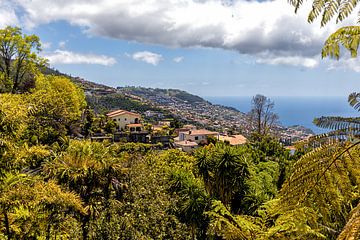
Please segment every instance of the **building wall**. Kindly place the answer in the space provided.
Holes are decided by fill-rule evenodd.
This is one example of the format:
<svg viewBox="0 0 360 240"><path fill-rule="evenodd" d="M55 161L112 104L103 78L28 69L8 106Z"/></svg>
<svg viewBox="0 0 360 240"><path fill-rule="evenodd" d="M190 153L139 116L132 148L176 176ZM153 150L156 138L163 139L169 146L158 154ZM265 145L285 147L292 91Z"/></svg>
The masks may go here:
<svg viewBox="0 0 360 240"><path fill-rule="evenodd" d="M183 136L179 135L179 137L180 141L189 140L187 141L192 141L198 143L200 143L202 141L207 141L207 137L209 136L216 137L217 139L218 135L217 134L209 135L195 135L197 136L190 135L185 133L185 134L181 135ZM180 139L183 137L185 139Z"/></svg>
<svg viewBox="0 0 360 240"><path fill-rule="evenodd" d="M139 123L140 121L140 117L129 114L122 114L122 115L111 117L110 118L115 121L115 122L117 125L119 130L125 130L126 125L130 124ZM137 120L138 122L135 121Z"/></svg>

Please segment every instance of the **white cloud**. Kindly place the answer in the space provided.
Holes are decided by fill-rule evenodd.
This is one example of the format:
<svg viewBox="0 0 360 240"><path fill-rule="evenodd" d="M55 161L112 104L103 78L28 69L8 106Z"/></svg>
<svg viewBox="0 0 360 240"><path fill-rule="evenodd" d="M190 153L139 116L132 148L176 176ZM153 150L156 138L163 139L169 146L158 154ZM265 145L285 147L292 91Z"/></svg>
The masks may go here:
<svg viewBox="0 0 360 240"><path fill-rule="evenodd" d="M69 51L61 50L58 49L54 52L43 56L48 59L51 64L95 64L107 66L110 66L116 63L116 61L114 58L103 55L87 54L82 54Z"/></svg>
<svg viewBox="0 0 360 240"><path fill-rule="evenodd" d="M60 41L58 44L59 48L64 49L65 49L66 45L68 41L67 40L65 41Z"/></svg>
<svg viewBox="0 0 360 240"><path fill-rule="evenodd" d="M319 23L311 24L306 23L307 15L312 3L308 0L296 16L294 12L294 8L284 0L262 1L232 0L129 0L125 1L101 0L65 0L59 1L37 0L10 0L22 8L25 13L23 17L25 26L31 27L55 21L62 20L81 27L87 34L105 37L157 44L175 47L210 47L234 50L244 54L256 56L271 51L271 56L275 56L273 60L261 61L271 63L297 65L306 67L316 65L310 59L321 51L321 47L326 37L335 29L334 25L321 28ZM296 59L307 58L306 64ZM355 16L349 23L356 23Z"/></svg>
<svg viewBox="0 0 360 240"><path fill-rule="evenodd" d="M0 28L3 28L9 25L14 26L19 24L19 21L17 15L16 15L14 6L9 2L5 0L0 0Z"/></svg>
<svg viewBox="0 0 360 240"><path fill-rule="evenodd" d="M151 64L155 66L159 64L159 62L163 60L163 59L162 55L155 53L154 53L147 51L143 51L141 52L137 52L129 56L135 60L140 61L142 61Z"/></svg>
<svg viewBox="0 0 360 240"><path fill-rule="evenodd" d="M350 58L347 56L345 57L344 57L339 60L327 60L328 64L328 70L345 70L343 71L349 70L357 72L360 72L360 59L358 58Z"/></svg>
<svg viewBox="0 0 360 240"><path fill-rule="evenodd" d="M259 57L256 61L257 63L273 65L284 65L297 66L301 66L307 68L313 68L319 65L319 57L309 58L311 57L293 56L280 56L278 57L274 56L270 56L268 57Z"/></svg>
<svg viewBox="0 0 360 240"><path fill-rule="evenodd" d="M173 60L174 62L179 63L183 61L184 59L185 58L181 56L179 57L175 57Z"/></svg>

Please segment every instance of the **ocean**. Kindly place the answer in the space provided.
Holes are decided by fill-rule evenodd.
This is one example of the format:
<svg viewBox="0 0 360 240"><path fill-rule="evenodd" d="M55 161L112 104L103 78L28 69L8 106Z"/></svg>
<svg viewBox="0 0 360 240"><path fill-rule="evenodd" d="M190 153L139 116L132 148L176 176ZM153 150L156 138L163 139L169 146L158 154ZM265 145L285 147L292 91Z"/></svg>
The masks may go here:
<svg viewBox="0 0 360 240"><path fill-rule="evenodd" d="M268 97L275 103L274 112L279 115L279 119L282 125L286 126L301 125L312 130L317 134L326 132L329 130L316 127L312 122L314 118L324 116L337 116L350 117L359 116L360 113L352 108L347 101L347 96L342 97ZM214 104L219 104L235 108L242 112L246 113L250 111L252 97L246 97L242 96L240 97L205 97L203 98Z"/></svg>

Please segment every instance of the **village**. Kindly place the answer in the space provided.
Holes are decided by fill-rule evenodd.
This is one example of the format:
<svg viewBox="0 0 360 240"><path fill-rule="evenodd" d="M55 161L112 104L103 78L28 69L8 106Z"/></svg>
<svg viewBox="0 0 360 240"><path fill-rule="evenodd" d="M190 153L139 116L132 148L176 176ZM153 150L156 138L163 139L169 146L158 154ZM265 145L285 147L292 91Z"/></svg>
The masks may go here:
<svg viewBox="0 0 360 240"><path fill-rule="evenodd" d="M186 124L180 127L172 128L174 119L166 119L159 121L155 124L149 124L144 121L141 114L125 110L115 110L106 114L106 117L115 124L115 130L112 134L98 133L92 134L91 139L93 141L127 142L144 143L156 145L163 149L176 148L189 153L201 146L207 145L210 143L223 142L232 146L244 145L247 141L247 138L240 134L233 134L226 132L221 132L213 131L203 128L199 128L190 124ZM287 146L285 147L291 150L292 146Z"/></svg>

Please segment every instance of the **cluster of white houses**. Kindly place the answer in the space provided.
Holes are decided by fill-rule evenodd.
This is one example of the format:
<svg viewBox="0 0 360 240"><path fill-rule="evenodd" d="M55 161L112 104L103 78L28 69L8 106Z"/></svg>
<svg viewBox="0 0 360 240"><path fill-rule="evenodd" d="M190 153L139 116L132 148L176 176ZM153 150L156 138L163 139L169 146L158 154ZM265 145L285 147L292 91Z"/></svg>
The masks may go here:
<svg viewBox="0 0 360 240"><path fill-rule="evenodd" d="M192 125L186 125L180 129L176 129L176 133L178 134L178 137L174 138L173 146L177 148L181 148L183 151L190 152L197 148L201 145L206 145L211 137L212 138L221 141L227 141L231 145L240 145L246 143L246 138L241 135L233 135L229 136L225 135L222 135L217 132L211 131L204 129L198 129ZM123 110L117 110L107 114L107 117L113 120L117 125L117 130L121 132L123 131L127 131L131 133L140 133L144 131L144 127L142 123L141 116L140 114L135 113ZM164 122L159 122L159 125L168 126L171 124L167 121L162 121Z"/></svg>

